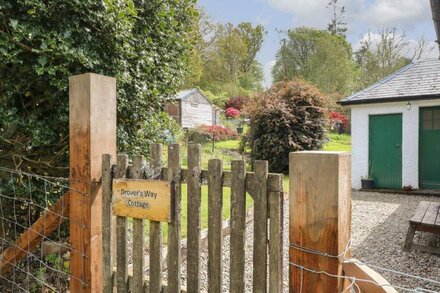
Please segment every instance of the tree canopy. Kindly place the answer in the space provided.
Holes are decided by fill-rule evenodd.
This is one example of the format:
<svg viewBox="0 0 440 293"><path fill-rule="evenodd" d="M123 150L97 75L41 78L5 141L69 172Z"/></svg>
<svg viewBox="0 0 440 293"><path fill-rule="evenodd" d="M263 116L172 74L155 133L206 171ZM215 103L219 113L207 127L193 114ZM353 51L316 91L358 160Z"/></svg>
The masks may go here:
<svg viewBox="0 0 440 293"><path fill-rule="evenodd" d="M118 94L118 151L145 153L149 142L165 137L164 129L172 128L172 121L164 114L160 113L161 97L173 94L182 82L192 45L190 35L196 15L195 0L120 0L95 1L91 0L4 0L0 4L0 104L0 163L5 166L40 168L49 173L67 169L68 131L68 76L87 72L92 72L117 77Z"/></svg>
<svg viewBox="0 0 440 293"><path fill-rule="evenodd" d="M347 94L353 89L356 75L356 67L352 57L352 49L346 38L338 34L333 34L327 31L304 27L300 27L287 32L285 37L281 40L281 46L276 56L276 63L272 72L274 81L290 80L300 77L314 84L322 91L326 93L332 93Z"/></svg>
<svg viewBox="0 0 440 293"><path fill-rule="evenodd" d="M214 102L221 107L230 96L246 95L261 88L263 77L262 66L257 62L256 57L262 46L264 35L264 28L260 25L254 26L248 22L241 23L236 26L230 23L222 24L217 24L211 21L202 10L201 11L194 39L196 40L195 49L191 58L191 72L185 84L186 87L198 87L205 91L212 93Z"/></svg>

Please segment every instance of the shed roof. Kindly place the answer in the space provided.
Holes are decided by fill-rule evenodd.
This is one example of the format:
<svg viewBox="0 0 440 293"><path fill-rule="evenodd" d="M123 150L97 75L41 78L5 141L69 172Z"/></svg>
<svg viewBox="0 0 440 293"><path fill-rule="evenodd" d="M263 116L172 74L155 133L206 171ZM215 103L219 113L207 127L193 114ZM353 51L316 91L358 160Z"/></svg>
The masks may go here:
<svg viewBox="0 0 440 293"><path fill-rule="evenodd" d="M181 91L176 94L172 99L179 100L186 100L192 96L193 94L198 92L204 98L211 104L212 104L210 100L203 94L203 92L198 89L194 88L196 89L190 89Z"/></svg>
<svg viewBox="0 0 440 293"><path fill-rule="evenodd" d="M440 98L440 60L434 59L428 59L409 64L396 72L390 75L370 86L338 102L343 105L376 103L411 100L434 99Z"/></svg>

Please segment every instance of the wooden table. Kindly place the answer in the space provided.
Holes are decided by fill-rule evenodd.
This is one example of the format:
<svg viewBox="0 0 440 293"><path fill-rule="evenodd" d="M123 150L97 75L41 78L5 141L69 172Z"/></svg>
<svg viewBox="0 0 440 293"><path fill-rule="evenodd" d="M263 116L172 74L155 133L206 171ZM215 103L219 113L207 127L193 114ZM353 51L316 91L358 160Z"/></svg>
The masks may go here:
<svg viewBox="0 0 440 293"><path fill-rule="evenodd" d="M440 235L440 203L436 202L429 202L423 201L419 203L419 204L414 215L409 222L409 226L404 245L403 250L408 251L412 248L431 253L440 254L440 248L432 247L431 246L418 244L413 242L414 235L416 231L420 231L427 232L435 234Z"/></svg>

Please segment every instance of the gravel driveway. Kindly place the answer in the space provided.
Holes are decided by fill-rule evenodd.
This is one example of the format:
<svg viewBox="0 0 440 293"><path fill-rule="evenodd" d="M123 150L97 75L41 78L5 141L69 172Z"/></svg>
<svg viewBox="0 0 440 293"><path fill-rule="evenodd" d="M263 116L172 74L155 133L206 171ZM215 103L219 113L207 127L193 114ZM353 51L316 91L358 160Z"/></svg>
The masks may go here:
<svg viewBox="0 0 440 293"><path fill-rule="evenodd" d="M407 253L401 250L408 226L408 221L412 216L418 203L423 200L440 202L440 198L430 197L387 194L353 191L352 237L353 243L352 255L358 259L369 264L387 268L440 281L440 256L414 251ZM425 281L415 279L377 269L391 284L420 290L415 292L440 292L440 285L430 284ZM253 228L251 224L247 229L246 252L246 292L251 292L252 276L252 250ZM224 265L223 284L224 292L228 292L229 284L229 237L224 238ZM207 251L201 253L202 260L201 267L202 273L201 285L205 291L207 287ZM288 263L288 203L286 203L285 216L285 264ZM416 233L415 241L426 242L427 238ZM285 265L285 283L288 284L288 266ZM182 276L186 276L186 263L182 269ZM432 290L430 291L420 291L421 288ZM184 279L182 284L186 286Z"/></svg>

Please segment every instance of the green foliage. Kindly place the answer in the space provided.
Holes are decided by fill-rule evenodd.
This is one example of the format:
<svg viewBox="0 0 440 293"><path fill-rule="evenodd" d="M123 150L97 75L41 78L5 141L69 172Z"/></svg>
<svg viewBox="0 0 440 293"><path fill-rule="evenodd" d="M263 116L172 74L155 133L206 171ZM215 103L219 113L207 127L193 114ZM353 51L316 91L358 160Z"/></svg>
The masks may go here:
<svg viewBox="0 0 440 293"><path fill-rule="evenodd" d="M359 50L355 52L355 59L360 69L360 81L358 86L358 90L364 88L395 72L402 67L410 63L413 58L408 58L403 56L403 51L407 49L408 43L404 34L400 33L394 28L385 28L387 29L380 30L379 33L374 35L369 32L361 42L361 46ZM418 56L420 57L425 49L424 44L419 44L414 53L414 57Z"/></svg>
<svg viewBox="0 0 440 293"><path fill-rule="evenodd" d="M136 153L146 154L150 141L162 141L164 129L174 128L167 117L159 113L163 96L171 96L181 83L192 46L189 35L196 15L195 0L120 0L95 1L91 0L3 0L0 5L0 101L0 165L30 167L43 172L60 174L59 168L66 173L68 142L68 76L87 72L92 72L116 77L118 82L118 150L129 154Z"/></svg>
<svg viewBox="0 0 440 293"><path fill-rule="evenodd" d="M185 88L199 87L206 92L210 92L216 97L211 100L220 107L230 96L249 95L254 91L261 89L261 85L263 78L263 73L261 65L256 60L256 56L262 46L264 34L264 28L260 25L254 26L246 21L235 26L229 23L223 25L213 24L206 15L201 11L199 18L199 23L194 38L196 41L195 51L191 58L191 65Z"/></svg>
<svg viewBox="0 0 440 293"><path fill-rule="evenodd" d="M290 80L299 77L304 79L310 82L316 86L322 91L328 94L336 93L343 94L347 94L351 92L355 85L355 81L357 74L355 63L352 59L352 50L351 46L343 36L336 34L332 34L327 31L304 27L288 30L285 37L281 42L281 47L276 56L276 63L272 71L274 81Z"/></svg>
<svg viewBox="0 0 440 293"><path fill-rule="evenodd" d="M246 139L250 142L251 150L251 155L253 160L268 160L270 172L288 172L288 157L290 152L295 151L320 149L324 143L325 130L327 123L327 114L324 106L326 98L313 86L301 80L295 80L288 82L281 82L274 84L272 88L257 97L253 103L249 103L244 110L250 120L250 128Z"/></svg>

